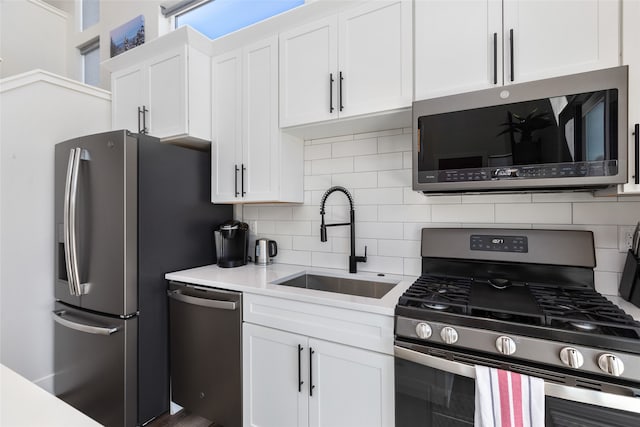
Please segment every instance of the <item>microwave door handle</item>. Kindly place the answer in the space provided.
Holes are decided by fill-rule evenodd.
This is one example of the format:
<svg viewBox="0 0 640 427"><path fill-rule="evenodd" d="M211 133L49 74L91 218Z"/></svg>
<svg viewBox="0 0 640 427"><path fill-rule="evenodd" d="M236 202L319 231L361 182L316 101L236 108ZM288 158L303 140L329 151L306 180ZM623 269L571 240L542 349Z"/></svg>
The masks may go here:
<svg viewBox="0 0 640 427"><path fill-rule="evenodd" d="M620 386L620 394L615 393L615 388L609 387L612 389L606 392L544 381L545 396L597 406L602 406L607 408L633 412L640 415L640 398L631 397L629 390ZM420 365L469 378L475 379L476 375L474 366L460 362L444 359L401 347L396 345L394 348L394 357L409 361Z"/></svg>
<svg viewBox="0 0 640 427"><path fill-rule="evenodd" d="M635 184L638 185L640 184L640 124L636 123L634 127L634 133L633 131L635 143Z"/></svg>
<svg viewBox="0 0 640 427"><path fill-rule="evenodd" d="M71 185L73 174L76 152L75 148L70 150L66 176L63 206L63 226L64 242L65 264L67 272L67 278L69 286L69 291L71 295L75 295L75 288L74 277L71 272L73 271L70 245L71 247L70 224L70 201Z"/></svg>

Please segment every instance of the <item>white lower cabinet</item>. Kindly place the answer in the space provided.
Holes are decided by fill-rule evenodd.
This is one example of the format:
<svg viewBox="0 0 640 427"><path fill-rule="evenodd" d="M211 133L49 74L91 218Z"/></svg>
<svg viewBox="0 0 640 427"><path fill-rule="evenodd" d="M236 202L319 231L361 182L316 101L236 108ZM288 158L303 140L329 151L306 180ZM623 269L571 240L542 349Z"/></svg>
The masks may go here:
<svg viewBox="0 0 640 427"><path fill-rule="evenodd" d="M393 395L394 391L393 374L394 365L392 356L271 328L245 323L243 327L243 364L244 426L261 427L291 427L295 426L326 427L388 427L394 424Z"/></svg>

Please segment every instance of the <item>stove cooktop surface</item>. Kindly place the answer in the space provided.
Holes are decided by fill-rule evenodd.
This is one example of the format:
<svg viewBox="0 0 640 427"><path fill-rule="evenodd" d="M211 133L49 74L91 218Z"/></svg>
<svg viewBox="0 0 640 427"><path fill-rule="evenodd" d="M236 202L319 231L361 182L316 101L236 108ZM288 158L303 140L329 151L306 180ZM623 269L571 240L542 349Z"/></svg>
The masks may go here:
<svg viewBox="0 0 640 427"><path fill-rule="evenodd" d="M436 276L424 274L400 297L395 314L416 319L449 322L455 325L475 327L519 334L540 338L603 347L636 353L640 353L640 322L636 321L617 306L589 287L519 282L512 282L502 279L482 279Z"/></svg>

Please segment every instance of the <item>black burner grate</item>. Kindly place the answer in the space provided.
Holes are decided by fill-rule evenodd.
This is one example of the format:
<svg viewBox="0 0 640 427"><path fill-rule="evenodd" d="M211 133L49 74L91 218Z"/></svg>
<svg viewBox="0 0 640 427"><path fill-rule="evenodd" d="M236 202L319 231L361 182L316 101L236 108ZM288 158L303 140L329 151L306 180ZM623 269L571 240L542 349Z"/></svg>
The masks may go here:
<svg viewBox="0 0 640 427"><path fill-rule="evenodd" d="M451 312L461 314L466 314L467 310L471 284L471 280L458 278L449 278L434 276L424 275L417 279L414 283L399 299L399 305L409 307L414 307L432 310Z"/></svg>

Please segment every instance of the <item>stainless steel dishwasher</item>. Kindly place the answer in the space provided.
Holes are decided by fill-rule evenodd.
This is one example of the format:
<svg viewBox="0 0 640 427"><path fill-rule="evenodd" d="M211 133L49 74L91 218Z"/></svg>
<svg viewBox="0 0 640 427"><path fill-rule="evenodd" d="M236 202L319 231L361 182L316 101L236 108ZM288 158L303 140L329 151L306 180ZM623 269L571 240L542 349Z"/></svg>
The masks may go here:
<svg viewBox="0 0 640 427"><path fill-rule="evenodd" d="M171 394L173 401L188 410L224 427L240 427L242 423L242 342L241 338L242 322L242 293L203 287L177 282L169 282L169 290Z"/></svg>

